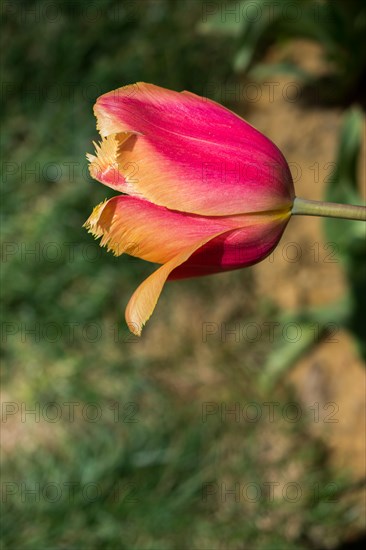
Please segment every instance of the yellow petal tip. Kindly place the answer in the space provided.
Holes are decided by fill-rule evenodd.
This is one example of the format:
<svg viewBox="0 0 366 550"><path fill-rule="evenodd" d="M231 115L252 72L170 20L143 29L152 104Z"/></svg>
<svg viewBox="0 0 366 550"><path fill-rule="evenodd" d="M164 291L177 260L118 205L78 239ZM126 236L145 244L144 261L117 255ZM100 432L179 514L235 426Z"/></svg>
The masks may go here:
<svg viewBox="0 0 366 550"><path fill-rule="evenodd" d="M131 322L127 322L128 330L129 328L130 332L136 336L140 337L142 333L142 331L143 325L139 325L136 323Z"/></svg>

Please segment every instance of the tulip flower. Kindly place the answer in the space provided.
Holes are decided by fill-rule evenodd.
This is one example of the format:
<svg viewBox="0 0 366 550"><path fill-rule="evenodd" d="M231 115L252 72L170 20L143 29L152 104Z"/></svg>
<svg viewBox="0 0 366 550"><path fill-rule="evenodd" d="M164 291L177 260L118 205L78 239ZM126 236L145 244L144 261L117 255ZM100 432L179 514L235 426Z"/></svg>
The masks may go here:
<svg viewBox="0 0 366 550"><path fill-rule="evenodd" d="M116 255L126 253L162 265L135 290L126 309L126 322L133 333L140 335L143 326L152 314L164 285L167 280L212 274L255 264L269 255L277 245L292 213L318 215L318 203L296 199L290 170L282 153L271 141L237 115L215 102L188 92L174 92L151 84L137 83L105 94L98 98L94 108L98 129L102 137L100 144L95 144L96 155L87 155L91 177L121 193L97 206L85 224L88 230Z"/></svg>

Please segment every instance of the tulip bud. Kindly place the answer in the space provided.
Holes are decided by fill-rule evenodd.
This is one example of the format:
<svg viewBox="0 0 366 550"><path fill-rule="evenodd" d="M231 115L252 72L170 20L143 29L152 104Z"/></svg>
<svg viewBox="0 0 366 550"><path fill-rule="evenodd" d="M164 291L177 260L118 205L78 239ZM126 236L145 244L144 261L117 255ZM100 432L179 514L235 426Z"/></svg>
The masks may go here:
<svg viewBox="0 0 366 550"><path fill-rule="evenodd" d="M126 309L126 320L134 334L140 334L143 326L152 313L166 280L211 274L252 265L264 259L277 245L290 217L294 198L294 188L287 162L277 147L268 139L241 118L219 104L188 92L174 92L149 84L140 83L115 90L100 97L94 108L102 141L96 148L96 155L88 155L91 175L102 183L122 193L96 207L84 226L96 237L101 237L101 244L118 255L124 252L163 265L140 285L133 295Z"/></svg>

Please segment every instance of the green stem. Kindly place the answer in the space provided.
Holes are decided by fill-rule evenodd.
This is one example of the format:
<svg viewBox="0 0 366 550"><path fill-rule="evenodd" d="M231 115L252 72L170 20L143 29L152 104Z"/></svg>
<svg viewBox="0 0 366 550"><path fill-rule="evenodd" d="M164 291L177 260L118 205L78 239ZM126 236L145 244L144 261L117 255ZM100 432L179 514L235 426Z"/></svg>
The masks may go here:
<svg viewBox="0 0 366 550"><path fill-rule="evenodd" d="M362 206L324 202L303 199L295 197L293 205L292 212L293 215L304 215L328 217L339 218L354 220L359 220L366 221L366 207Z"/></svg>

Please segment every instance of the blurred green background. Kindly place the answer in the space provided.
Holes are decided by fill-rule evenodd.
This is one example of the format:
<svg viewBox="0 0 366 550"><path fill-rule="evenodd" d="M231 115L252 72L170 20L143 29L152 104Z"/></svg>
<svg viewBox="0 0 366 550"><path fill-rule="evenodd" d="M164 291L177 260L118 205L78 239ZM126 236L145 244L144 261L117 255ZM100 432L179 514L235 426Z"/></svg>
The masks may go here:
<svg viewBox="0 0 366 550"><path fill-rule="evenodd" d="M205 2L201 0L81 1L66 2L24 1L2 3L2 265L2 537L4 549L109 548L146 550L185 549L278 549L345 548L349 541L361 541L365 528L362 501L362 465L333 461L337 444L339 456L362 456L364 411L356 395L364 380L362 368L364 322L365 241L362 223L334 222L310 236L324 249L324 242L336 243L336 265L285 262L282 255L262 267L166 285L158 307L140 340L129 334L122 315L131 293L155 267L136 259L110 255L81 227L95 205L115 193L89 178L85 154L98 137L92 107L99 94L136 81L146 81L177 90L186 89L226 104L262 130L261 122L271 120L270 136L296 164L300 136L281 138L282 128L315 117L333 140L326 162L336 162L336 170L307 197L361 203L359 168L362 149L365 50L361 46L366 24L364 2L312 1L302 2ZM299 102L281 97L285 119L278 118L277 103L262 99L267 110L258 114L259 105L236 92L251 83L282 82L281 78L291 78L304 92ZM348 424L341 423L346 407L314 372L322 369L332 377L333 358L344 352L355 386L346 389L355 406ZM304 291L308 274L314 287L327 268L342 282L326 300L297 298L291 312L275 297L288 285ZM304 226L294 224L288 239L305 250L307 233L314 225L308 219ZM309 50L291 41L300 39L316 45L320 54L320 72L305 64ZM306 401L290 376L298 366L311 377ZM326 440L330 427L334 436L349 431L358 448ZM280 281L263 293L257 277L269 278L278 264ZM297 335L267 334L268 322L295 329ZM311 355L321 344L330 357L315 361ZM309 141L316 139L317 127L309 129ZM334 374L342 387L343 368ZM331 345L334 328L340 337ZM298 185L306 192L306 176Z"/></svg>

